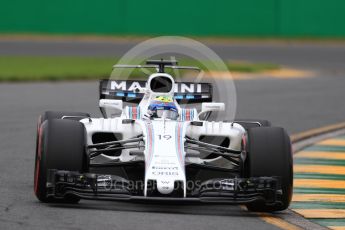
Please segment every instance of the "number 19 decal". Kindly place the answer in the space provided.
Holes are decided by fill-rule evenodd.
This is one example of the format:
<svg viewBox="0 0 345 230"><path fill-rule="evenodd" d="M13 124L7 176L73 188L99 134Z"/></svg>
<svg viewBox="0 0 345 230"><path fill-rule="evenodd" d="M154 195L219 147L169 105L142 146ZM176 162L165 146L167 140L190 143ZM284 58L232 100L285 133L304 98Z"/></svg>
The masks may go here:
<svg viewBox="0 0 345 230"><path fill-rule="evenodd" d="M159 134L158 137L159 140L168 140L172 138L172 136L170 135L163 135Z"/></svg>

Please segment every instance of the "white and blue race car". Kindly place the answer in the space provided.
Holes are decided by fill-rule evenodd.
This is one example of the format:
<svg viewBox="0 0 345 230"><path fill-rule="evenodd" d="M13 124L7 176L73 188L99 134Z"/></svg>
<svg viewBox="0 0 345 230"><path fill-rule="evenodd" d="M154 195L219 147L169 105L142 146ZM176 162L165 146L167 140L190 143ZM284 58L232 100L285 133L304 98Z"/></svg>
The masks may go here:
<svg viewBox="0 0 345 230"><path fill-rule="evenodd" d="M291 201L293 177L292 168L292 151L289 137L283 128L273 127L265 120L210 121L210 113L224 110L226 104L212 101L212 85L207 83L175 82L174 77L165 72L165 68L179 68L196 69L192 67L177 66L177 61L151 60L144 66L119 65L118 68L134 68L139 67L156 68L157 72L150 75L147 81L134 81L100 80L100 108L104 117L94 119L86 113L46 111L39 119L37 133L37 142L34 181L34 190L38 199L43 202L57 202L76 203L81 199L115 200L130 201L203 202L229 204L245 204L249 210L262 211L277 211L286 209ZM183 103L201 104L201 109L191 107L187 108L181 107Z"/></svg>

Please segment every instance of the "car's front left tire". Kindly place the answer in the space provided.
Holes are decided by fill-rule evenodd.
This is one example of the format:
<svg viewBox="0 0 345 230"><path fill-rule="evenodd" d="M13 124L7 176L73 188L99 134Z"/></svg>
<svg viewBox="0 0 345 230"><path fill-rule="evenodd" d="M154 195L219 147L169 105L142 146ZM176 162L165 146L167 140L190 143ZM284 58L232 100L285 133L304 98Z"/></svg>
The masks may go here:
<svg viewBox="0 0 345 230"><path fill-rule="evenodd" d="M47 173L49 169L65 170L70 171L77 171L82 172L86 170L85 136L85 129L83 124L77 121L69 120L53 119L44 121L38 128L35 163L34 184L34 191L37 198L43 202L58 202L77 203L80 199L72 195L67 196L62 199L58 199L47 197L47 191L46 187L47 179Z"/></svg>

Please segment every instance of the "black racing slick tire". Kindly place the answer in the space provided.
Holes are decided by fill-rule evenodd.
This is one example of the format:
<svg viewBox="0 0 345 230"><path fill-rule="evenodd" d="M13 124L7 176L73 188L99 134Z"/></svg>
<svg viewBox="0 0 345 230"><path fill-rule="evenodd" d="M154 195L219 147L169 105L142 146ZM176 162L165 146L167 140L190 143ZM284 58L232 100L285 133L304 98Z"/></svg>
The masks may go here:
<svg viewBox="0 0 345 230"><path fill-rule="evenodd" d="M43 122L47 120L58 119L62 119L67 116L69 116L69 119L67 120L79 120L85 118L90 117L90 114L81 112L70 112L52 111L47 111L42 114L39 117L37 125L36 145L37 146L38 144L38 137L39 129Z"/></svg>
<svg viewBox="0 0 345 230"><path fill-rule="evenodd" d="M43 121L38 130L38 137L36 149L35 169L34 178L34 191L37 198L43 202L54 202L77 203L80 198L70 195L71 196L66 196L62 199L58 199L47 197L47 193L46 186L48 169L52 169L83 172L86 168L85 164L86 160L85 145L85 129L83 124L77 121L57 119Z"/></svg>
<svg viewBox="0 0 345 230"><path fill-rule="evenodd" d="M248 139L246 164L245 169L249 177L270 177L274 176L281 179L281 190L282 188L281 202L271 205L266 204L265 202L259 201L247 204L247 208L251 211L268 212L281 211L287 209L291 201L293 188L293 164L291 144L290 139L287 133L283 128L275 127L260 127L258 128L252 128L248 130Z"/></svg>

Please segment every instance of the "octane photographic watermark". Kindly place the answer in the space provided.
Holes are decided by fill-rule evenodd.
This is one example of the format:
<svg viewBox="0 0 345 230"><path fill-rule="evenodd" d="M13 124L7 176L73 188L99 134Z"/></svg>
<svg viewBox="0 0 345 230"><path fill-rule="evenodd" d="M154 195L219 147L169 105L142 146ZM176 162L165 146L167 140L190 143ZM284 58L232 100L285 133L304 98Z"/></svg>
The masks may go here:
<svg viewBox="0 0 345 230"><path fill-rule="evenodd" d="M243 184L243 180L237 180L237 178L232 179L214 180L209 181L195 180L186 180L186 191L197 191L202 190L219 191L223 190L232 191L245 191L245 187ZM97 183L98 189L103 189L108 192L113 192L117 190L121 190L125 189L132 192L135 191L143 191L145 187L145 182L140 180L138 181L128 180L124 181L117 181L112 179L111 175L105 175L98 177ZM174 191L184 189L184 183L175 183ZM148 189L154 188L157 182L150 180L146 185Z"/></svg>

